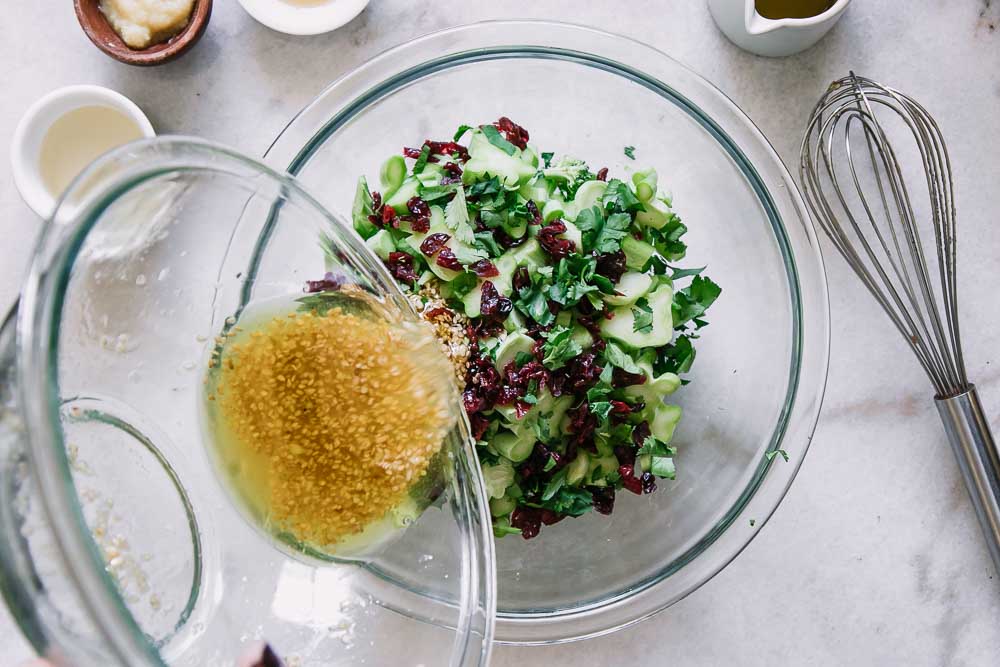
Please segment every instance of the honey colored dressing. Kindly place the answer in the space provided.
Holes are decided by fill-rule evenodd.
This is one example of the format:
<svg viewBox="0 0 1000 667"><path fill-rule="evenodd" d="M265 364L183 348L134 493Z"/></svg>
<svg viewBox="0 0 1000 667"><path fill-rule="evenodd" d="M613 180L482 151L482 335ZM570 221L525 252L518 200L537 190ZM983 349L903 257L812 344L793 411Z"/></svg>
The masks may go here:
<svg viewBox="0 0 1000 667"><path fill-rule="evenodd" d="M39 170L44 186L53 196L58 197L78 174L97 157L111 149L142 137L143 133L136 123L125 114L113 108L95 105L82 107L70 111L56 120L47 131L42 141L39 156Z"/></svg>
<svg viewBox="0 0 1000 667"><path fill-rule="evenodd" d="M809 18L820 15L828 10L835 4L837 0L755 0L755 8L758 14L765 18L774 20L791 18L796 19Z"/></svg>

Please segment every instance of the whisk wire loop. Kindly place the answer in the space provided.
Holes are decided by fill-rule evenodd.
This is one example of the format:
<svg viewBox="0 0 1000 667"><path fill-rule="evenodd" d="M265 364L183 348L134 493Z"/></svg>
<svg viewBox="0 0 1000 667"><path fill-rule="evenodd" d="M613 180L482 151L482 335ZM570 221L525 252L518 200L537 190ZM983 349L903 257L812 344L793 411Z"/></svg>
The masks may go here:
<svg viewBox="0 0 1000 667"><path fill-rule="evenodd" d="M906 340L940 396L958 395L968 387L958 325L958 293L956 277L956 233L951 164L939 126L921 105L904 94L853 74L833 84L814 109L803 144L800 166L806 201L813 215ZM919 183L927 192L929 227L935 249L929 252L921 231L923 217L914 208L917 180L908 182L901 158L889 138L886 124L900 121L915 145L925 177Z"/></svg>

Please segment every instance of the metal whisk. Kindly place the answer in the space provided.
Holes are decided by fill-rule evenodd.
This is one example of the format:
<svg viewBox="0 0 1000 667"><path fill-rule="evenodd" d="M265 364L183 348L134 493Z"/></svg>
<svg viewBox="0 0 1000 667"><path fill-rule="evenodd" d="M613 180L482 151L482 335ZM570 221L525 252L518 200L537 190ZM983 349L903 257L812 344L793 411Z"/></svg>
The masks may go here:
<svg viewBox="0 0 1000 667"><path fill-rule="evenodd" d="M987 540L995 566L1000 573L1000 457L973 383L968 382L960 339L956 271L956 220L950 161L940 128L925 108L909 96L853 73L833 83L812 112L801 148L800 173L806 200L813 216L907 341L934 386L936 403ZM907 154L922 161L922 178L907 175ZM909 141L905 153L895 150L888 135L897 140ZM928 210L914 208L922 202L930 204Z"/></svg>

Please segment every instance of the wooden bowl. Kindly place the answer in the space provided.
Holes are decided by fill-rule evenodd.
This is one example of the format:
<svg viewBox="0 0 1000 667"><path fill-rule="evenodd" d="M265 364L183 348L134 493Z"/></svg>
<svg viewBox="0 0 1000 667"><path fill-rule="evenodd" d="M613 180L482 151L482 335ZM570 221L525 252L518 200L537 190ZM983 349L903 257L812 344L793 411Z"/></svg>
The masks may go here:
<svg viewBox="0 0 1000 667"><path fill-rule="evenodd" d="M74 0L75 11L79 22L90 41L102 51L118 61L134 66L151 66L166 63L180 56L188 50L200 39L206 28L210 19L213 0L195 0L188 23L182 31L168 40L151 46L145 49L133 49L124 42L111 25L99 8L100 0Z"/></svg>

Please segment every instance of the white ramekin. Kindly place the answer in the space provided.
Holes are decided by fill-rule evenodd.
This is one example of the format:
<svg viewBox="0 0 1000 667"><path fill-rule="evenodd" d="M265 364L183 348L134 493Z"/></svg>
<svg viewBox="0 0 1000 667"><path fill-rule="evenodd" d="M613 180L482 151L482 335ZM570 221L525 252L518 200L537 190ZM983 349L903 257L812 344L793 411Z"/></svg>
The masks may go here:
<svg viewBox="0 0 1000 667"><path fill-rule="evenodd" d="M57 198L44 186L39 167L39 158L42 142L48 130L56 120L72 110L87 106L106 106L120 111L135 122L144 137L153 137L156 133L147 117L135 103L115 91L95 85L73 85L54 90L35 102L24 114L15 130L11 146L11 164L15 184L24 201L40 216L47 219L53 211Z"/></svg>
<svg viewBox="0 0 1000 667"><path fill-rule="evenodd" d="M279 0L239 0L245 11L262 24L272 29L283 33L295 35L313 35L332 31L344 25L363 11L370 0L335 0L314 6L299 6Z"/></svg>

